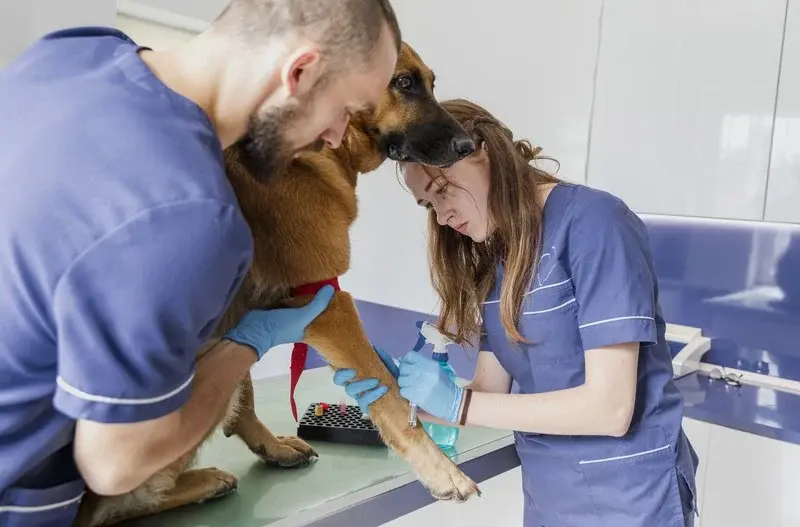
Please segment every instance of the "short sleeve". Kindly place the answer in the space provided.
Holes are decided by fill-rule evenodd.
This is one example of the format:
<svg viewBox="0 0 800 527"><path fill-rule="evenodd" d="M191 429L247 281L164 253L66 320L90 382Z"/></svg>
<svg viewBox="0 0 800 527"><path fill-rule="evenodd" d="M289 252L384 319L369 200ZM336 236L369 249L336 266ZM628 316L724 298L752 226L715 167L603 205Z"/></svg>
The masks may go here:
<svg viewBox="0 0 800 527"><path fill-rule="evenodd" d="M656 285L646 228L639 218L620 201L604 199L592 203L589 207L576 211L569 230L569 258L577 305L579 330L584 350L631 342L654 343L658 339L655 321L656 303Z"/></svg>
<svg viewBox="0 0 800 527"><path fill-rule="evenodd" d="M78 258L62 276L54 291L53 316L57 332L58 374L54 405L61 412L73 418L104 422L136 422L160 417L179 409L189 398L197 349L209 338L246 274L252 253L251 233L233 205L208 200L184 202L149 210L140 214L94 244Z"/></svg>

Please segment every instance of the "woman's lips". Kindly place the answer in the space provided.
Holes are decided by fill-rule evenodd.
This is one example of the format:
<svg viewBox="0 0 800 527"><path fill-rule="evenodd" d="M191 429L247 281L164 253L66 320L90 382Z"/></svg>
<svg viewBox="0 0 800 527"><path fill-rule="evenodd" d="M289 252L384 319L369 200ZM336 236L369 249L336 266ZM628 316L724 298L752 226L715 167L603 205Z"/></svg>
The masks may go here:
<svg viewBox="0 0 800 527"><path fill-rule="evenodd" d="M457 231L463 234L465 231L468 224L468 222L465 222L461 224L454 227Z"/></svg>

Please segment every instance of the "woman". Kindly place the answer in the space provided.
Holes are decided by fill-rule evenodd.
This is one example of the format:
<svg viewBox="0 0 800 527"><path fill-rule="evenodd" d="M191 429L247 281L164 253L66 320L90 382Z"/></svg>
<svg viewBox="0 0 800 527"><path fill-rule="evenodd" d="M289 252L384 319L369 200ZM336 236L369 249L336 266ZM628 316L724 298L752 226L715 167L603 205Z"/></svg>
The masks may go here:
<svg viewBox="0 0 800 527"><path fill-rule="evenodd" d="M561 181L531 165L539 151L523 140L515 141L510 130L484 109L463 99L445 102L444 106L474 138L477 153L444 170L409 163L402 167L405 182L419 204L429 210L429 250L432 281L441 299L439 328L458 342L480 342L475 379L463 389L451 382L432 359L410 351L396 368L389 357L378 351L398 379L402 396L419 406L423 420L515 430L516 447L522 464L526 527L681 527L693 525L697 457L681 428L683 400L672 379L671 355L665 340L665 324L658 302L658 288L644 224L621 200L605 192ZM338 370L334 378L365 409L387 390L374 379L353 380L353 370Z"/></svg>

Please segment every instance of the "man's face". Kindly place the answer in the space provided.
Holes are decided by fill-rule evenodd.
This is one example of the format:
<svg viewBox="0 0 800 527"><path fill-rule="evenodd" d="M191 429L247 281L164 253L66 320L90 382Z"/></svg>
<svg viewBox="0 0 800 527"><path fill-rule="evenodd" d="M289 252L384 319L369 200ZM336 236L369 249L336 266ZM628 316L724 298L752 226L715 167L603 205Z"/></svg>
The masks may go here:
<svg viewBox="0 0 800 527"><path fill-rule="evenodd" d="M255 156L260 174L265 177L284 170L296 154L307 149L317 150L326 145L331 148L339 147L351 116L359 111L370 110L379 104L392 77L397 59L397 53L389 31L385 30L378 44L372 63L366 68L351 68L340 71L336 74L328 74L324 71L313 71L313 67L322 67L318 60L303 64L302 60L296 61L302 65L290 72L288 91L294 94L279 105L265 106L251 119L245 148L250 156ZM313 82L303 79L304 75L313 77Z"/></svg>

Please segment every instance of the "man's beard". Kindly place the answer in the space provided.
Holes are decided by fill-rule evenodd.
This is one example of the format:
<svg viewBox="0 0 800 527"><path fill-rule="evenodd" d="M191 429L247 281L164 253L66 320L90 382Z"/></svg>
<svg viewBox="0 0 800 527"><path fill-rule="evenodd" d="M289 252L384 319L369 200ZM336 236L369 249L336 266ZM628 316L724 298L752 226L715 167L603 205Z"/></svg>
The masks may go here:
<svg viewBox="0 0 800 527"><path fill-rule="evenodd" d="M318 139L313 143L301 147L291 144L288 138L290 130L307 121L319 91L315 89L303 100L294 105L270 109L265 115L255 116L251 118L246 136L241 142L242 152L242 161L256 180L263 183L285 173L297 152L304 150L318 151L324 147L324 140Z"/></svg>
<svg viewBox="0 0 800 527"><path fill-rule="evenodd" d="M245 138L241 141L242 161L256 180L263 183L286 171L294 155L294 149L287 139L288 127L297 120L296 111L292 108L285 107L270 109L266 115L256 116L251 118Z"/></svg>

